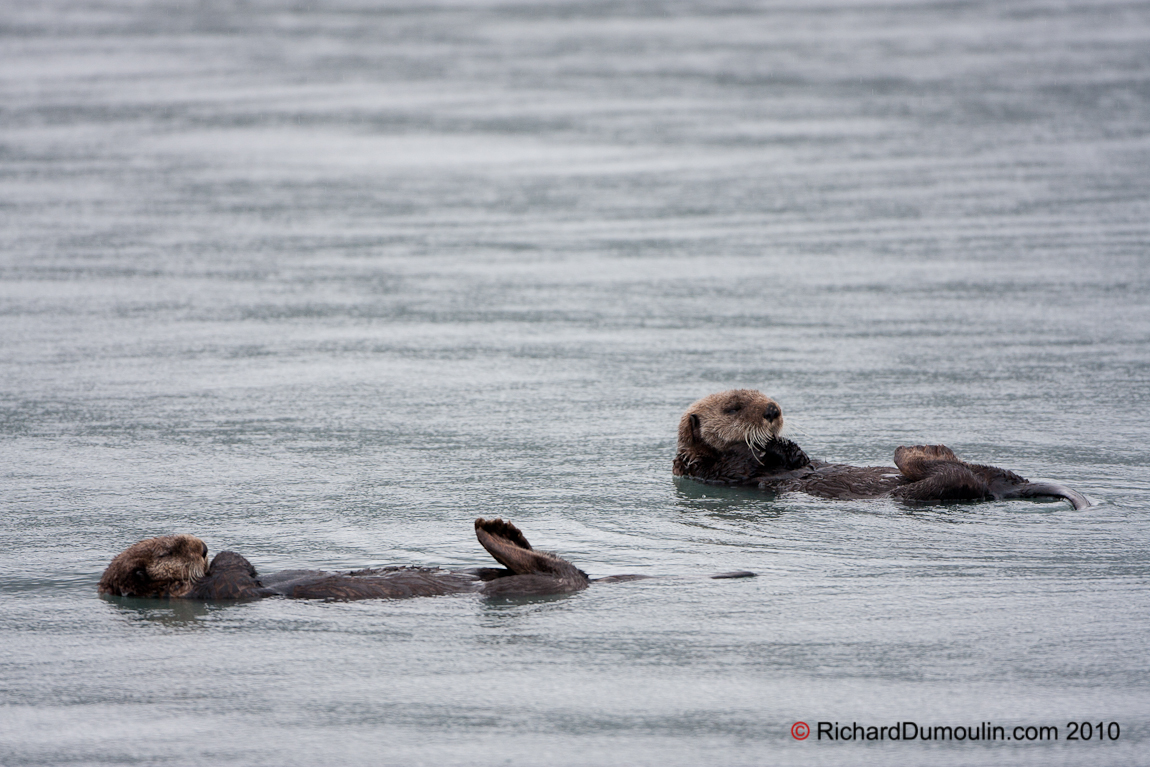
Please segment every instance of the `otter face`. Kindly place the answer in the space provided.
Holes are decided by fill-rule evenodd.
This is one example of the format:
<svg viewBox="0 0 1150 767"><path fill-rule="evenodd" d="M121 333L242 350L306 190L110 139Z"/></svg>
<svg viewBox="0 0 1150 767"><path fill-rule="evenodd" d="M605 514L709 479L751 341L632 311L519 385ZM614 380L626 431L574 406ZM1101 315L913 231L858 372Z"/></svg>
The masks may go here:
<svg viewBox="0 0 1150 767"><path fill-rule="evenodd" d="M758 391L745 389L721 392L704 397L691 405L681 419L679 434L680 448L687 442L697 440L720 452L741 444L751 447L764 445L778 436L784 423L780 407L777 402Z"/></svg>
<svg viewBox="0 0 1150 767"><path fill-rule="evenodd" d="M207 545L200 539L190 534L162 536L141 541L129 547L114 558L104 573L99 584L98 593L111 595L161 598L182 596L190 590L196 581L204 577L208 567Z"/></svg>

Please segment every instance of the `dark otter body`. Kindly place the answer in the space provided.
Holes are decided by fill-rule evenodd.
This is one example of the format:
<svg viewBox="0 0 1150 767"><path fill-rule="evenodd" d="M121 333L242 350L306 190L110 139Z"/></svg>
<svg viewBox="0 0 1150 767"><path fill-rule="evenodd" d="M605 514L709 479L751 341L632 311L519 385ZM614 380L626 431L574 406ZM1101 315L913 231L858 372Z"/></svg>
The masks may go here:
<svg viewBox="0 0 1150 767"><path fill-rule="evenodd" d="M781 410L775 401L754 390L735 390L708 396L691 405L680 421L678 447L673 466L673 474L713 483L752 486L775 492L803 492L828 499L864 499L890 496L906 501L998 500L1012 498L1058 497L1069 501L1077 510L1091 505L1080 493L1055 483L1033 483L1008 470L961 461L949 448L940 445L900 447L895 451L895 467L859 467L810 460L797 444L779 436L783 423Z"/></svg>
<svg viewBox="0 0 1150 767"><path fill-rule="evenodd" d="M483 547L506 568L479 568L469 571L455 572L436 568L401 566L362 569L346 573L305 570L286 570L261 577L247 559L232 550L219 553L206 568L206 547L201 540L192 536L165 536L136 543L114 559L101 580L99 593L126 596L175 597L200 600L256 599L273 596L307 599L355 600L366 599L396 599L473 592L502 596L568 593L586 588L590 581L585 573L556 555L534 550L517 526L499 519L475 521L476 535Z"/></svg>
<svg viewBox="0 0 1150 767"><path fill-rule="evenodd" d="M192 588L185 598L207 600L248 599L276 596L305 599L357 600L362 599L396 599L470 592L476 590L480 579L470 574L423 567L389 567L345 573L305 570L288 570L260 576L246 559L235 552L224 551L214 558L206 576Z"/></svg>
<svg viewBox="0 0 1150 767"><path fill-rule="evenodd" d="M207 548L200 539L190 536L166 536L139 542L118 555L106 570L99 587L100 594L124 596L174 597L198 600L241 600L280 596L288 598L342 600L393 599L475 592L491 597L518 597L571 593L587 588L591 581L583 571L554 554L534 550L517 526L499 519L480 519L475 522L476 536L485 549L504 567L453 571L424 567L398 566L363 569L342 574L311 570L286 570L261 577L247 559L235 552L225 551L215 556L205 573ZM615 576L599 580L608 582L641 579L647 576ZM719 578L754 576L747 571L713 576Z"/></svg>

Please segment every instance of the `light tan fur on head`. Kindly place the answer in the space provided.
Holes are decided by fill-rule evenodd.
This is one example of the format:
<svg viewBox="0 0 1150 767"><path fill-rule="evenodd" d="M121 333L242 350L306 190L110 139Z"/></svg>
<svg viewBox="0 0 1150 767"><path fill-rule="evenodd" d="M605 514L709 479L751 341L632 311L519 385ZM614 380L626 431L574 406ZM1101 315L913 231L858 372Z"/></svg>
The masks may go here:
<svg viewBox="0 0 1150 767"><path fill-rule="evenodd" d="M186 534L162 536L141 541L129 547L114 558L102 576L98 589L99 594L160 598L182 596L188 593L196 581L204 577L208 567L207 546L200 538Z"/></svg>
<svg viewBox="0 0 1150 767"><path fill-rule="evenodd" d="M680 450L691 447L700 442L708 447L720 451L742 443L751 447L763 445L780 435L784 423L780 407L777 402L756 390L740 389L711 394L693 403L683 415L679 428L679 442Z"/></svg>

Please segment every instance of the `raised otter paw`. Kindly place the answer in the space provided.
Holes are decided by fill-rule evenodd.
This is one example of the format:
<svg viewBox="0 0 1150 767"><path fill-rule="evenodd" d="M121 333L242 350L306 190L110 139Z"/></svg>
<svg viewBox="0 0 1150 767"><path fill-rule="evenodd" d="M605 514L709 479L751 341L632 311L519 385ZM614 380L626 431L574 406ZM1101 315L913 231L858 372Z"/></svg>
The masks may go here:
<svg viewBox="0 0 1150 767"><path fill-rule="evenodd" d="M546 572L546 556L534 551L532 547L520 530L514 525L499 518L491 520L476 518L475 527L477 539L493 558L505 567L517 574L524 574Z"/></svg>
<svg viewBox="0 0 1150 767"><path fill-rule="evenodd" d="M481 531L494 538L499 538L517 547L529 550L533 548L521 531L513 524L500 518L489 520L478 517L475 521L475 528L478 535Z"/></svg>
<svg viewBox="0 0 1150 767"><path fill-rule="evenodd" d="M806 457L803 448L782 437L776 437L761 447L759 458L762 462L762 468L766 471L792 471L810 465L811 459Z"/></svg>
<svg viewBox="0 0 1150 767"><path fill-rule="evenodd" d="M540 575L564 578L572 578L582 584L579 588L586 587L587 575L570 563L554 554L534 550L518 528L512 524L501 519L487 520L480 518L475 523L476 535L480 543L494 559L517 575Z"/></svg>

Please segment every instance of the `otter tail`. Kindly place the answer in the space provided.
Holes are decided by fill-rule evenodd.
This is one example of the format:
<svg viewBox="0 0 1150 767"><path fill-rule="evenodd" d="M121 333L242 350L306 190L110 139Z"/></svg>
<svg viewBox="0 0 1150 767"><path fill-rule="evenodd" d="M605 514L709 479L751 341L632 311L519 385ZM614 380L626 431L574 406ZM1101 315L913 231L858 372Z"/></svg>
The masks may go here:
<svg viewBox="0 0 1150 767"><path fill-rule="evenodd" d="M1005 497L1012 498L1056 497L1066 500L1077 510L1085 509L1092 505L1088 499L1080 493L1061 484L1050 482L1026 482L1026 483L1012 487Z"/></svg>

